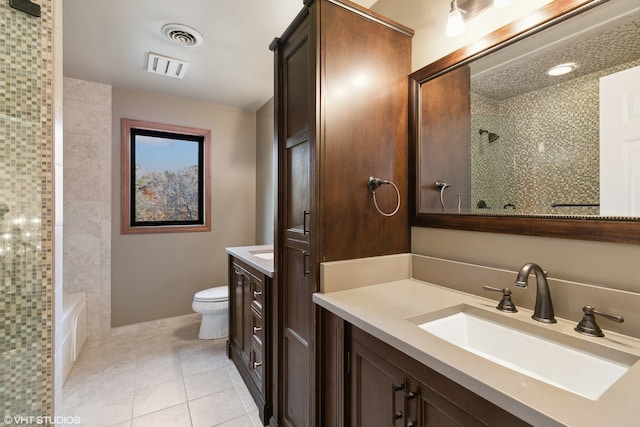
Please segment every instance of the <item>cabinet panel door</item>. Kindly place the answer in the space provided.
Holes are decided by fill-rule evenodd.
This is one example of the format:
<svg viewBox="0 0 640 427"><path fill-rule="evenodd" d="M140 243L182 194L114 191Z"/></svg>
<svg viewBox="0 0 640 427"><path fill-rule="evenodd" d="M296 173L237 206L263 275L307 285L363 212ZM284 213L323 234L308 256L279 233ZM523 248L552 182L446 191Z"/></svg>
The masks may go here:
<svg viewBox="0 0 640 427"><path fill-rule="evenodd" d="M314 144L310 137L312 78L309 38L309 22L306 18L284 44L280 64L280 88L282 123L278 126L283 135L278 135L279 183L279 197L283 201L279 211L279 225L282 238L279 252L281 256L278 297L280 323L279 330L278 392L279 408L283 413L277 415L285 426L303 427L313 424L311 389L314 374L313 355L311 351L315 310L311 302L312 294L316 289L315 274L311 252L311 242L314 237L313 212Z"/></svg>
<svg viewBox="0 0 640 427"><path fill-rule="evenodd" d="M286 218L286 237L308 242L310 230L311 213L310 208L310 197L311 149L309 139L307 139L286 148L286 185L287 189L286 194L287 207Z"/></svg>
<svg viewBox="0 0 640 427"><path fill-rule="evenodd" d="M404 372L398 367L390 363L378 354L374 352L366 345L354 339L351 343L350 370L351 404L351 427L395 427L404 425Z"/></svg>
<svg viewBox="0 0 640 427"><path fill-rule="evenodd" d="M282 365L283 419L287 425L299 427L310 425L310 397L309 393L310 381L312 371L310 357L311 315L311 296L312 292L310 277L308 273L308 253L303 249L307 246L303 244L297 245L293 244L292 247L286 247L284 265L285 271L284 279L281 284L282 320Z"/></svg>
<svg viewBox="0 0 640 427"><path fill-rule="evenodd" d="M243 350L244 340L243 323L244 305L244 294L243 269L233 262L232 267L232 276L233 280L232 285L232 293L231 297L232 301L231 311L231 315L233 319L232 324L232 345L241 352Z"/></svg>
<svg viewBox="0 0 640 427"><path fill-rule="evenodd" d="M407 400L407 415L409 421L413 421L415 426L424 427L435 427L486 426L486 424L480 421L475 417L470 414L464 409L456 405L426 385L414 378L409 376L407 380L407 389L410 394L411 398Z"/></svg>
<svg viewBox="0 0 640 427"><path fill-rule="evenodd" d="M243 331L242 348L242 352L241 354L247 364L251 363L249 354L250 350L251 334L247 329L247 325L250 325L252 321L251 304L251 299L250 294L252 275L247 271L242 269L243 283L242 320L243 318L242 325L244 325Z"/></svg>

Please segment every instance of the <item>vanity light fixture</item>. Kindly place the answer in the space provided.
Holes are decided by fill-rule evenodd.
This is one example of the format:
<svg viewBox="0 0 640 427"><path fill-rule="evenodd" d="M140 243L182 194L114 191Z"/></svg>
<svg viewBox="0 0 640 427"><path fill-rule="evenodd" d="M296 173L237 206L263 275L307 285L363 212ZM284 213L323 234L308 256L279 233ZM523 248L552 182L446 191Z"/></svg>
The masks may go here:
<svg viewBox="0 0 640 427"><path fill-rule="evenodd" d="M493 6L496 7L502 7L512 3L512 0L460 0L460 4L462 8L459 7L458 0L452 0L450 4L450 10L447 21L446 34L447 37L454 37L464 32L465 28L465 22Z"/></svg>
<svg viewBox="0 0 640 427"><path fill-rule="evenodd" d="M563 63L565 64L560 64L553 67L548 70L547 71L547 75L552 76L559 76L567 74L575 70L577 66L575 63Z"/></svg>
<svg viewBox="0 0 640 427"><path fill-rule="evenodd" d="M465 24L462 15L462 11L458 7L457 0L451 0L451 8L448 17L446 32L446 37L454 37L461 34L464 30Z"/></svg>

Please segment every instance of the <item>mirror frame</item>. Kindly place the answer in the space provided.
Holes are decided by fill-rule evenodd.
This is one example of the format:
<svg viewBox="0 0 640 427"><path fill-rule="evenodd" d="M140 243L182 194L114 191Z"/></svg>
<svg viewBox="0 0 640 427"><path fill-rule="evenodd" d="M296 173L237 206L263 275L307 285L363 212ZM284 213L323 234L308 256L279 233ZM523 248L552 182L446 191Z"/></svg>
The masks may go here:
<svg viewBox="0 0 640 427"><path fill-rule="evenodd" d="M436 77L477 58L506 46L594 7L604 3L609 0L555 0L540 8L536 13L508 24L473 43L456 51L416 71L409 76L409 141L410 225L414 226L549 237L633 244L640 244L640 223L637 219L618 217L611 219L584 216L566 217L559 216L511 215L494 215L469 213L455 214L418 212L419 183L420 105L420 85L426 81Z"/></svg>

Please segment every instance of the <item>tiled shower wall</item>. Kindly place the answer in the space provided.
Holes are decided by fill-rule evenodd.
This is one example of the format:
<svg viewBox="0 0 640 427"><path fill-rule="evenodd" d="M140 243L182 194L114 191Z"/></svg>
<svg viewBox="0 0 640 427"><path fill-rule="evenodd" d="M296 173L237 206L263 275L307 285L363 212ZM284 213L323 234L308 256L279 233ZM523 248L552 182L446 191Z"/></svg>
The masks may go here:
<svg viewBox="0 0 640 427"><path fill-rule="evenodd" d="M87 313L88 317L87 334L88 339L98 339L109 336L111 324L111 211L112 129L111 86L64 77L64 213L65 217L64 240L64 293L85 292L87 300Z"/></svg>
<svg viewBox="0 0 640 427"><path fill-rule="evenodd" d="M0 244L0 320L2 324L0 336L0 399L3 417L38 416L52 416L53 393L54 239L54 102L54 43L53 0L41 0L42 17L34 17L11 8L8 1L0 2L0 53L2 60L0 71L0 210L4 212L0 221L2 228Z"/></svg>
<svg viewBox="0 0 640 427"><path fill-rule="evenodd" d="M471 96L472 114L471 144L472 164L472 207L481 199L494 209L501 208L508 203L514 204L518 209L529 213L563 215L570 214L583 215L598 214L599 208L550 208L551 203L599 203L599 77L640 65L640 60L605 71L577 78L557 85L502 101L496 101L475 94ZM489 145L486 135L481 136L477 133L481 127L501 136L498 140Z"/></svg>

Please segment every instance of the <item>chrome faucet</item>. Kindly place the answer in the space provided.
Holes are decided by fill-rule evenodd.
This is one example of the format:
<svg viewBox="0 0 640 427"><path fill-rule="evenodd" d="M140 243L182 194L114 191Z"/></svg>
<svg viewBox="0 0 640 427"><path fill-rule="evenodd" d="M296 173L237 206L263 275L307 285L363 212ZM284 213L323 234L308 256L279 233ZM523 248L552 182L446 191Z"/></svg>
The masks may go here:
<svg viewBox="0 0 640 427"><path fill-rule="evenodd" d="M515 283L516 286L525 288L528 287L528 278L532 271L535 272L537 284L536 299L534 313L531 317L535 320L546 323L556 323L552 302L547 280L546 278L547 274L540 266L534 263L527 263L519 270Z"/></svg>

